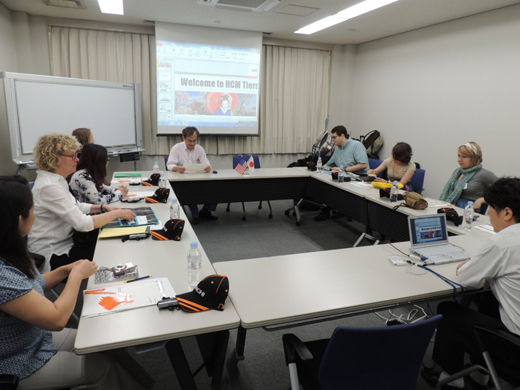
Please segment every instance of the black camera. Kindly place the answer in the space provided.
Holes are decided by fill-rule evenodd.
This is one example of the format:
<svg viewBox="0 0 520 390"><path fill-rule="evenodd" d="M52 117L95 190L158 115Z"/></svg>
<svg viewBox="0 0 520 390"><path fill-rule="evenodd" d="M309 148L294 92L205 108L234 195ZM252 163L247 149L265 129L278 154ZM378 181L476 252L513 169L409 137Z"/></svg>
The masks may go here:
<svg viewBox="0 0 520 390"><path fill-rule="evenodd" d="M180 308L178 302L176 298L172 298L167 297L163 298L158 302L157 301L157 306L159 310L166 309L171 310L178 309Z"/></svg>

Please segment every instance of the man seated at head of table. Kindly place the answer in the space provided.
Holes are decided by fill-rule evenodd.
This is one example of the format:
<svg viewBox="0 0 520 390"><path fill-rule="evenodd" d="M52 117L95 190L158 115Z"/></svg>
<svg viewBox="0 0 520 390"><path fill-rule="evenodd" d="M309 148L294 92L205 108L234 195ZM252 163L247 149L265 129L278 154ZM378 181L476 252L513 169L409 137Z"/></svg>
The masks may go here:
<svg viewBox="0 0 520 390"><path fill-rule="evenodd" d="M368 158L366 150L362 143L349 137L347 130L343 125L337 125L331 131L331 138L336 147L332 156L327 162L325 166L333 167L333 170L343 169L347 172L351 172L357 174L367 174L368 162ZM315 221L322 221L328 218L330 213L330 207L326 207L321 210L319 215L315 217Z"/></svg>
<svg viewBox="0 0 520 390"><path fill-rule="evenodd" d="M174 145L171 149L167 163L167 169L175 172L184 173L186 170L185 164L204 164L204 171L209 173L211 170L211 165L206 155L204 148L198 144L199 130L195 127L190 126L183 129L182 132L183 141ZM192 217L192 224L200 224L200 218L211 220L219 219L211 213L216 210L216 204L205 204L200 212L196 204L189 205Z"/></svg>
<svg viewBox="0 0 520 390"><path fill-rule="evenodd" d="M60 134L50 134L41 137L36 144L34 151L35 162L38 167L37 176L32 190L34 198L34 211L36 219L32 230L28 238L28 247L31 252L44 256L46 260L43 271L48 271L49 267L53 269L80 259L92 260L97 235L86 236L80 233L90 232L118 218L133 220L136 216L131 210L102 205L95 205L78 202L70 192L66 179L70 175L76 171L80 145L74 137Z"/></svg>
<svg viewBox="0 0 520 390"><path fill-rule="evenodd" d="M440 374L442 379L449 374L453 374L463 369L465 352L469 354L473 362L480 362L482 358L477 348L477 343L472 329L474 325L489 329L502 329L520 336L520 178L500 178L483 193L489 208L489 217L496 234L487 240L476 255L457 266L458 281L464 285L477 288L489 286L490 291L479 294L476 300L479 312L451 301L441 303L437 310L443 317L437 331L433 353L433 359L444 371ZM424 369L423 376L433 384L436 375L432 370ZM464 386L463 381L451 383L451 389ZM507 350L500 350L503 359L508 359ZM518 356L511 356L510 359L518 359ZM493 356L493 345L490 352Z"/></svg>

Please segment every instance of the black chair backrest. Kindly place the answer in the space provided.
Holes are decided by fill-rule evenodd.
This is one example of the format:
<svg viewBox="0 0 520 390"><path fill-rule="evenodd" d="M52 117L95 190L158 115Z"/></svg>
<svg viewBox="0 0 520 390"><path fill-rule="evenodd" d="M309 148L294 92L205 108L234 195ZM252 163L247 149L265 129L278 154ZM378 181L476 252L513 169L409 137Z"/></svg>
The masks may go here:
<svg viewBox="0 0 520 390"><path fill-rule="evenodd" d="M319 379L322 389L374 389L397 390L415 390L419 372L426 349L435 330L442 316L437 315L429 319L411 324L400 325L385 327L339 327L335 329L323 357L319 373Z"/></svg>
<svg viewBox="0 0 520 390"><path fill-rule="evenodd" d="M474 328L477 338L481 344L481 348L489 353L497 372L499 376L511 384L516 386L520 385L520 336L514 334L503 330L491 330L475 326Z"/></svg>

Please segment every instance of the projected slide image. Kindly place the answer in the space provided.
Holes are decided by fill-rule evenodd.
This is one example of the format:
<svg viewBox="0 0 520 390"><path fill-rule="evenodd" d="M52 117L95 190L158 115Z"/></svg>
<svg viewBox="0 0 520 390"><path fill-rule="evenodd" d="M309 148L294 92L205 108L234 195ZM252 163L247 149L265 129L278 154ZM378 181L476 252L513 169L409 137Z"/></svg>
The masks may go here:
<svg viewBox="0 0 520 390"><path fill-rule="evenodd" d="M175 114L196 115L203 115L207 114L206 109L206 95L204 92L192 91L175 91Z"/></svg>
<svg viewBox="0 0 520 390"><path fill-rule="evenodd" d="M256 106L257 96L254 94L243 94L219 92L208 92L206 95L206 110L208 114L230 116L256 117Z"/></svg>
<svg viewBox="0 0 520 390"><path fill-rule="evenodd" d="M158 102L165 102L158 110L159 132L163 134L182 130L182 126L197 126L203 134L217 133L222 134L258 134L258 110L260 86L261 39L254 37L243 46L223 45L217 40L206 43L175 41L157 39L157 82ZM166 104L169 98L171 105Z"/></svg>

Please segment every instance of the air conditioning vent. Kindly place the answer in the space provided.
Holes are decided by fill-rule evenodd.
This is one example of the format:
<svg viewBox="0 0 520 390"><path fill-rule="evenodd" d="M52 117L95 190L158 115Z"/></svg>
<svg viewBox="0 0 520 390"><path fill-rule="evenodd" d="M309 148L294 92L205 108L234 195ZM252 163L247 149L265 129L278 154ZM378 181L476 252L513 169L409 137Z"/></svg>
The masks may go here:
<svg viewBox="0 0 520 390"><path fill-rule="evenodd" d="M43 3L49 6L62 8L75 9L85 9L84 1L82 0L43 0Z"/></svg>
<svg viewBox="0 0 520 390"><path fill-rule="evenodd" d="M225 8L233 8L242 10L257 11L263 11L267 12L279 4L281 0L197 0L199 4L211 6L215 6Z"/></svg>

